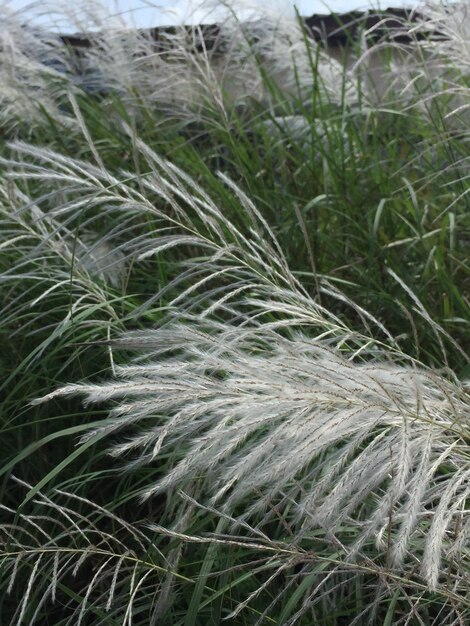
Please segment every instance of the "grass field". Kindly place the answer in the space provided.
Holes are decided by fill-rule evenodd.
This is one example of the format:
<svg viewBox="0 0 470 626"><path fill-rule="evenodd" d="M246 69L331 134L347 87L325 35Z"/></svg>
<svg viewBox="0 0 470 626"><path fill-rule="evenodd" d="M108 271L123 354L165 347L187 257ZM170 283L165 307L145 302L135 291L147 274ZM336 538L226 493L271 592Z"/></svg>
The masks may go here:
<svg viewBox="0 0 470 626"><path fill-rule="evenodd" d="M469 620L470 362L469 64L465 10L428 5L428 12L446 40L416 42L415 64L400 75L400 85L380 106L370 97L359 71L344 72L310 42L297 21L263 16L263 30L227 17L223 57L203 48L196 53L186 39L175 37L172 52L155 52L142 34L104 29L100 43L78 58L52 38L21 26L21 17L5 11L0 57L0 430L0 623L46 626L259 624L339 626L364 625L464 625ZM391 67L389 85L398 76Z"/></svg>

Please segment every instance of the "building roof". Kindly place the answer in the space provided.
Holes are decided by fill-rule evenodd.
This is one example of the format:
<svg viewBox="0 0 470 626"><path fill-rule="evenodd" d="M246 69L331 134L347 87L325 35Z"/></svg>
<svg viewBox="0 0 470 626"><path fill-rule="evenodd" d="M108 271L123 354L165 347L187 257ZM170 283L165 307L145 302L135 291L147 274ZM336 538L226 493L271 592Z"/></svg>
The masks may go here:
<svg viewBox="0 0 470 626"><path fill-rule="evenodd" d="M425 38L437 34L430 29L417 31L411 38L408 28L411 22L423 22L424 16L412 9L402 8L390 8L382 11L371 10L367 11L352 11L340 14L317 14L303 18L308 32L313 39L326 47L343 47L349 45L358 39L360 33L367 33L368 41L375 42L385 40L390 40L399 43L408 43L413 40ZM166 26L139 30L143 35L148 37L166 49L173 36L186 30L188 35L192 37L195 50L211 49L221 43L220 28L217 24L202 24L197 27L191 26ZM71 35L62 35L61 38L64 43L75 49L84 49L92 47L97 36L85 33L79 33Z"/></svg>

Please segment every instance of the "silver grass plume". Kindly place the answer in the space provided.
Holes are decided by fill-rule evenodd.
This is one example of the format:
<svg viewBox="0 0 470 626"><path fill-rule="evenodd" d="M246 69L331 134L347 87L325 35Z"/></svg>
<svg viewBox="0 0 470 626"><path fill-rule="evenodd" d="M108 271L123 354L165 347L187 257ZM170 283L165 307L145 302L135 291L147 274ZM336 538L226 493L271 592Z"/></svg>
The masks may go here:
<svg viewBox="0 0 470 626"><path fill-rule="evenodd" d="M122 252L113 240L112 235L100 237L87 224L78 233L75 227L54 217L51 212L46 212L36 203L17 187L10 185L6 187L0 187L0 209L1 245L2 249L17 250L22 257L23 269L36 263L43 266L45 276L52 280L53 272L57 272L53 279L65 278L71 281L70 271L78 282L86 289L94 285L99 292L99 284L92 281L98 279L115 287L122 281L126 268L126 261ZM19 278L18 267L10 267L1 277L2 282Z"/></svg>
<svg viewBox="0 0 470 626"><path fill-rule="evenodd" d="M279 333L261 328L249 332L227 324L171 324L163 329L128 336L113 345L151 353L150 358L117 369L117 379L103 385L71 385L47 397L80 392L91 402L113 401L112 422L103 427L105 433L131 428L142 419L154 418L155 426L139 431L112 449L113 455L137 454L136 463L151 463L161 452L174 456L174 468L142 494L145 498L166 490L186 489L198 476L212 505L230 513L242 502L245 508L244 518L250 521L274 503L295 506L298 536L320 526L335 536L343 524L357 525L361 532L351 553L356 553L364 542L376 537L380 550L390 542L392 562L400 568L406 560L421 558L421 573L432 588L436 588L446 560L444 552L458 553L462 560L468 559L467 545L470 466L467 446L470 405L464 389L422 369L376 362L358 363L315 339L301 334L285 340ZM361 515L365 502L372 497L374 501ZM456 523L463 529L455 535Z"/></svg>
<svg viewBox="0 0 470 626"><path fill-rule="evenodd" d="M392 29L388 29L389 19L386 14L378 22L368 29L364 28L354 49L349 54L348 64L360 79L362 84L361 91L367 105L373 109L390 107L394 110L402 110L408 107L416 107L429 92L430 83L429 72L431 60L427 55L423 55L423 50L416 35L417 25L415 19L408 20L394 16ZM418 22L419 28L428 34L430 28L427 20L423 18L423 22ZM395 39L396 34L408 37L408 43L398 43ZM383 28L385 33L382 38L377 39L377 30Z"/></svg>
<svg viewBox="0 0 470 626"><path fill-rule="evenodd" d="M38 26L30 26L22 11L13 11L3 0L0 4L0 126L12 131L20 122L31 129L44 122L47 116L58 121L66 127L75 127L75 120L61 108L69 92L76 89L71 78L71 71L68 52L57 36Z"/></svg>
<svg viewBox="0 0 470 626"><path fill-rule="evenodd" d="M416 109L436 123L443 117L447 132L468 128L468 101L469 32L468 23L469 7L468 0L449 4L425 0L410 15L411 19L403 19L397 34L406 35L409 41L405 43L397 43L393 38L393 31L377 42L369 43L369 38L374 36L376 29L387 25L387 17L362 34L360 52L354 63L350 62L355 73L362 77L364 98L373 107L392 107L399 110ZM394 15L393 21L398 23L401 19Z"/></svg>
<svg viewBox="0 0 470 626"><path fill-rule="evenodd" d="M227 177L221 177L238 201L250 226L242 233L196 182L141 143L136 145L150 168L139 190L126 184L127 172L116 178L101 168L19 143L14 147L22 159L7 162L11 178L47 179L64 194L60 206L51 210L63 219L90 205L128 216L148 215L160 237L147 239L144 233L128 241L128 250L137 249L142 260L177 246L189 247L194 256L165 289L173 294L166 320L159 329L130 333L111 345L137 351L141 355L129 365L116 368L116 378L103 384L73 384L48 394L43 400L78 393L85 394L87 402L111 402L110 419L89 436L124 432L126 438L111 449L114 456L131 455L129 467L153 462L161 453L171 456L173 466L141 495L146 498L163 491L182 489L190 493L196 483L202 500L226 514L243 509L237 520L252 522L272 509L289 511L294 535L301 542L313 528L322 528L344 546L343 560L353 563L374 540L378 558L386 554L389 570L413 577L417 567L430 589L439 589L440 580L451 571L455 591L462 599L467 591L470 471L468 450L470 405L467 388L450 373L432 371L407 357L379 322L319 277L319 292L340 300L363 319L364 332L354 331L311 296L289 269L275 236L252 202ZM355 529L353 542L343 536L342 527ZM73 179L80 174L80 194L73 191ZM121 235L132 233L127 220Z"/></svg>
<svg viewBox="0 0 470 626"><path fill-rule="evenodd" d="M39 624L46 610L54 616L55 612L72 613L70 622L77 626L87 623L89 615L104 609L108 620L119 620L123 624L132 624L135 607L159 588L161 579L169 570L169 563L155 546L150 532L127 522L114 513L78 495L62 489L55 489L47 495L38 490L32 502L34 512L19 512L0 502L0 513L5 520L0 529L2 577L8 575L10 580L6 595L11 594L19 580L24 581L24 592L9 624ZM92 572L84 587L76 596L77 605L72 612L62 589L63 579L79 579L86 568ZM31 485L13 476L11 481L17 491L26 492L32 489ZM36 533L41 538L38 545ZM38 587L42 592L37 596Z"/></svg>
<svg viewBox="0 0 470 626"><path fill-rule="evenodd" d="M470 104L468 79L470 63L470 29L469 25L470 7L468 0L464 0L448 5L430 0L426 0L423 7L427 22L436 34L433 41L422 40L421 47L424 55L432 60L429 71L429 76L433 83L433 88L430 95L434 95L440 106L441 112L445 119L446 127L451 130L468 130L470 119L469 112Z"/></svg>
<svg viewBox="0 0 470 626"><path fill-rule="evenodd" d="M125 279L128 260L115 240L112 228L102 236L96 226L96 215L82 220L80 214L71 220L52 215L12 182L3 179L0 184L0 253L3 257L0 281L6 295L0 306L0 313L3 325L13 324L19 333L27 333L29 325L26 321L34 311L35 323L44 318L44 330L49 330L31 355L30 365L51 349L51 345L61 340L76 341L75 324L79 318L88 339L102 337L103 333L109 337L123 328L115 303L110 302L109 293L110 286L118 290ZM53 329L49 327L48 316L52 308L58 317ZM110 363L113 368L112 349L109 349Z"/></svg>
<svg viewBox="0 0 470 626"><path fill-rule="evenodd" d="M293 95L308 102L313 88L318 87L330 102L355 104L358 100L354 77L344 72L341 65L317 49L317 45L306 36L297 18L292 14L280 13L256 3L239 0L235 3L216 2L210 0L197 4L198 12L206 11L209 20L217 19L218 33L208 44L199 26L190 28L176 27L175 32L161 33L157 44L149 33L131 28L118 16L112 15L107 5L94 2L80 3L79 9L73 10L68 3L59 4L60 10L79 31L87 33L92 45L81 52L83 65L86 69L83 80L87 89L119 93L129 110L137 115L140 108L159 108L178 116L194 117L196 111L203 116L210 110L225 111L226 107L257 102L265 106L273 106L272 89L286 96Z"/></svg>

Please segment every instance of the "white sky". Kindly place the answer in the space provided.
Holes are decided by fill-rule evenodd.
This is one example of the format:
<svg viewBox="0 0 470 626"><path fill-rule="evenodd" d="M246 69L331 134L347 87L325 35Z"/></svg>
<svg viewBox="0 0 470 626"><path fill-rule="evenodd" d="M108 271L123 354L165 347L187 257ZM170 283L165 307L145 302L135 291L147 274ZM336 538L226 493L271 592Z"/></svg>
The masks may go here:
<svg viewBox="0 0 470 626"><path fill-rule="evenodd" d="M61 6L92 9L101 4L111 13L124 19L127 23L140 27L148 27L185 22L194 23L214 23L217 19L217 13L209 8L207 0L102 0L98 3L91 0L38 0L34 2L30 0L0 0L0 15L3 5L12 10L23 9L34 4L34 9L29 9L28 14L36 14L34 21L50 24L52 20L57 23L56 29L63 31L77 30L61 18L60 22L54 14L54 9ZM416 6L419 0L250 0L251 5L271 8L289 13L294 11L294 3L301 15L309 16L315 13L345 12L355 9L366 9L372 6L381 8L407 6ZM243 3L238 0L225 1L230 7L237 7Z"/></svg>

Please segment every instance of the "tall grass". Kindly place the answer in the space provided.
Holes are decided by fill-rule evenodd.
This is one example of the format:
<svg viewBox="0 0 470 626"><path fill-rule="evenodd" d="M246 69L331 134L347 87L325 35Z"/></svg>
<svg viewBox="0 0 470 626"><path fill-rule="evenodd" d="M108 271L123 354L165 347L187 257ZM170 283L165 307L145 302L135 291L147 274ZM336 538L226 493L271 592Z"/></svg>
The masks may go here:
<svg viewBox="0 0 470 626"><path fill-rule="evenodd" d="M34 80L15 73L19 57L6 56L2 68L18 90L38 89L39 100L4 110L0 194L0 256L2 403L0 614L10 624L217 624L225 620L237 624L464 624L468 618L469 532L469 299L465 61L457 62L455 28L447 10L433 5L427 12L446 41L416 41L400 87L377 103L364 74L372 54L358 48L356 69L345 72L312 43L297 20L265 13L244 23L230 9L213 46L203 46L200 31L177 33L158 50L144 34L104 26L79 59L58 42L33 34L57 60L52 70L15 25L7 33L28 63ZM390 52L389 83L397 79L396 50ZM405 25L411 34L430 25ZM442 91L452 80L453 94Z"/></svg>

